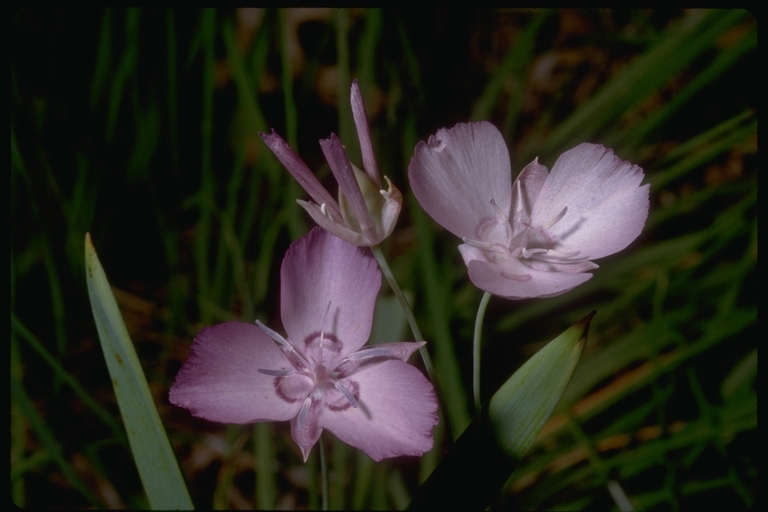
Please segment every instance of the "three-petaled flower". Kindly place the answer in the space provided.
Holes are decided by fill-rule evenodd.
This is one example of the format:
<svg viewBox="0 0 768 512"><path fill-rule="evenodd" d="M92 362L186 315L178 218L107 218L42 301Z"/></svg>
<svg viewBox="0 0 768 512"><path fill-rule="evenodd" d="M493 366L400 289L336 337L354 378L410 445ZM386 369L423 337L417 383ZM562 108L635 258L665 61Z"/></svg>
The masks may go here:
<svg viewBox="0 0 768 512"><path fill-rule="evenodd" d="M401 455L421 455L433 446L432 428L437 424L437 403L433 387L418 369L406 362L409 356L423 344L408 342L377 344L363 348L370 334L376 297L380 287L381 275L371 254L315 227L309 234L292 244L283 261L281 271L281 314L286 338L262 324L231 322L205 328L198 334L170 392L170 403L190 409L193 415L214 421L232 423L290 420L292 435L306 460L324 427L345 442L364 451L374 460Z"/></svg>
<svg viewBox="0 0 768 512"><path fill-rule="evenodd" d="M351 105L362 153L364 172L351 163L342 144L336 135L332 133L329 138L319 141L324 154L339 187L337 203L292 148L273 129L271 134L260 134L270 149L316 203L296 200L320 226L346 241L359 246L376 246L393 232L402 204L402 194L385 176L389 189L383 190L374 153L365 109L361 93L355 79L351 88Z"/></svg>
<svg viewBox="0 0 768 512"><path fill-rule="evenodd" d="M501 133L489 122L460 123L449 129L441 129L426 142L419 142L409 165L409 178L413 192L425 211L440 224L463 240L459 249L468 269L470 279L479 288L496 295L512 299L554 296L568 291L593 277L588 271L598 267L591 260L607 256L623 249L639 235L647 218L649 206L649 185L639 186L644 177L642 169L615 156L611 150L599 145L584 143L562 154L549 172L536 159L525 167L512 185L509 154Z"/></svg>

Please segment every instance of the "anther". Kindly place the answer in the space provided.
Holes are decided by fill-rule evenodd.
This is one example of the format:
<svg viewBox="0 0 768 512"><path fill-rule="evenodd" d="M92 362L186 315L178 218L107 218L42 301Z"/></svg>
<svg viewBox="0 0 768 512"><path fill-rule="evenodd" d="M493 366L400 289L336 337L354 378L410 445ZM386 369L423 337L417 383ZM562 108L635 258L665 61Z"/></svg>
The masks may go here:
<svg viewBox="0 0 768 512"><path fill-rule="evenodd" d="M272 339L279 344L287 349L293 351L293 346L279 334L268 327L262 323L258 320L255 321L256 325Z"/></svg>
<svg viewBox="0 0 768 512"><path fill-rule="evenodd" d="M358 406L356 400L350 391L339 381L335 381L334 384L337 390L343 394L348 401L352 407L357 408Z"/></svg>
<svg viewBox="0 0 768 512"><path fill-rule="evenodd" d="M257 369L258 372L264 374L279 377L284 377L293 375L297 372L292 369L277 370L263 369Z"/></svg>

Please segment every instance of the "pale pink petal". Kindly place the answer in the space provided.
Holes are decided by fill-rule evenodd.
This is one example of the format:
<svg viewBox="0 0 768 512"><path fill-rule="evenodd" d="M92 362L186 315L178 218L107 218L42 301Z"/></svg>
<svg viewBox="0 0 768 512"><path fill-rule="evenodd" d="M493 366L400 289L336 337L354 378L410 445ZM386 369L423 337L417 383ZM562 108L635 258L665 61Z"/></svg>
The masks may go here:
<svg viewBox="0 0 768 512"><path fill-rule="evenodd" d="M483 250L471 246L466 244L460 244L458 248L463 259L466 265L468 266L470 261L475 260L487 261L487 258Z"/></svg>
<svg viewBox="0 0 768 512"><path fill-rule="evenodd" d="M283 324L290 341L303 350L304 346L301 342L319 334L324 326L327 339L336 339L335 343L339 343L339 357L342 358L360 348L367 340L370 334L375 301L381 284L381 275L376 262L369 250L361 249L319 228L313 228L310 233L291 244L284 258L281 270L281 312Z"/></svg>
<svg viewBox="0 0 768 512"><path fill-rule="evenodd" d="M364 235L373 243L377 243L381 241L378 237L371 214L367 207L361 190L345 150L337 136L333 132L328 139L319 140L321 147L332 172L338 183L340 190L348 201Z"/></svg>
<svg viewBox="0 0 768 512"><path fill-rule="evenodd" d="M323 213L320 207L314 203L310 203L297 199L297 203L301 205L309 214L318 225L338 237L358 246L369 246L373 244L364 236L350 229L343 224L336 222Z"/></svg>
<svg viewBox="0 0 768 512"><path fill-rule="evenodd" d="M341 215L337 203L334 199L326 190L300 157L295 152L273 129L271 134L259 133L264 141L277 158L317 204L320 205L324 204L332 216L336 219L341 219Z"/></svg>
<svg viewBox="0 0 768 512"><path fill-rule="evenodd" d="M424 210L441 225L461 238L478 239L476 229L487 219L496 219L498 211L491 203L492 199L505 215L509 213L511 194L511 171L509 154L504 139L496 127L487 122L461 123L449 129L441 129L426 142L420 141L417 145L409 166L409 177L412 190Z"/></svg>
<svg viewBox="0 0 768 512"><path fill-rule="evenodd" d="M169 401L175 405L189 409L193 415L213 421L228 423L245 423L257 421L281 421L291 419L299 410L301 402L283 398L276 391L276 377L260 373L257 369L278 370L289 370L293 368L275 343L255 325L237 322L230 322L208 327L199 332L191 346L190 355L179 372L169 394ZM298 379L310 380L300 376L294 376Z"/></svg>
<svg viewBox="0 0 768 512"><path fill-rule="evenodd" d="M615 156L611 150L599 145L584 143L562 154L558 159L541 191L534 207L531 222L536 227L545 226L561 212L564 207L569 208L564 217L546 231L555 239L557 249L579 251L579 256L595 259L614 253L624 248L639 235L647 218L649 206L649 185L639 186L644 176L641 168Z"/></svg>
<svg viewBox="0 0 768 512"><path fill-rule="evenodd" d="M358 407L346 407L335 410L329 407L323 409L318 420L320 427L326 428L343 441L363 451L376 461L389 457L405 455L419 456L433 447L432 429L437 423L437 402L432 385L415 367L397 360L389 360L366 368L343 380L348 388L355 389Z"/></svg>
<svg viewBox="0 0 768 512"><path fill-rule="evenodd" d="M351 105L360 145L364 168L366 173L380 190L381 184L378 168L373 149L366 111L357 79L354 79L351 88Z"/></svg>
<svg viewBox="0 0 768 512"><path fill-rule="evenodd" d="M518 259L510 258L499 263L493 263L477 259L469 261L468 268L470 280L479 288L492 294L511 299L519 299L556 296L566 292L585 282L591 278L592 274L582 273L551 272L533 269L523 265Z"/></svg>

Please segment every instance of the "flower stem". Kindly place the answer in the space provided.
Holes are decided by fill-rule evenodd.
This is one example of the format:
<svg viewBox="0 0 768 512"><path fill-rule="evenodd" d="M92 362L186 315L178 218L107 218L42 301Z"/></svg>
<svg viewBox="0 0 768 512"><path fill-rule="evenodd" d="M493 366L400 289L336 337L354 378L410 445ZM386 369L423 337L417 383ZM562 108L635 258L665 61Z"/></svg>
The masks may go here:
<svg viewBox="0 0 768 512"><path fill-rule="evenodd" d="M321 499L322 505L322 510L326 511L329 510L328 504L329 502L329 485L325 447L322 432L318 441L320 452L321 479L322 495Z"/></svg>
<svg viewBox="0 0 768 512"><path fill-rule="evenodd" d="M485 292L480 302L477 313L474 331L473 350L473 395L475 408L475 412L479 413L482 405L480 395L480 372L481 350L481 343L482 325L486 309L491 296L490 292Z"/></svg>
<svg viewBox="0 0 768 512"><path fill-rule="evenodd" d="M371 248L373 254L376 259L381 270L398 300L409 324L414 337L417 342L425 341L421 333L410 305L405 297L390 268L379 245L374 245ZM425 346L421 346L419 351L429 378L435 389L436 394L442 414L448 443L452 445L453 439L451 423L439 384L434 369L430 355Z"/></svg>

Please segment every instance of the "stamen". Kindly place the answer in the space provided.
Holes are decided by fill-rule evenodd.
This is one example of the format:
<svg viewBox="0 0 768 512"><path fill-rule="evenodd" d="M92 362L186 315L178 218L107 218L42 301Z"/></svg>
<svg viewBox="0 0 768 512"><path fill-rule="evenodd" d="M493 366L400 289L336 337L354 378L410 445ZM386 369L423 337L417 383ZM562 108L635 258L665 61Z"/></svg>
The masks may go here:
<svg viewBox="0 0 768 512"><path fill-rule="evenodd" d="M562 261L565 260L572 262L584 261L588 259L587 255L580 258L575 258L581 251L562 252L552 249L548 250L542 249L533 249L529 251L524 248L523 253L524 258L529 258L532 256L540 260Z"/></svg>
<svg viewBox="0 0 768 512"><path fill-rule="evenodd" d="M352 407L357 408L358 406L356 400L350 391L339 381L335 381L335 385L336 389L342 393L348 401Z"/></svg>
<svg viewBox="0 0 768 512"><path fill-rule="evenodd" d="M320 338L320 347L321 353L322 355L323 344L325 332L325 324L329 310L331 305L331 301L329 301L325 312L323 317Z"/></svg>
<svg viewBox="0 0 768 512"><path fill-rule="evenodd" d="M504 277L515 281L524 282L528 281L532 279L532 276L529 274L512 274L502 271L501 274Z"/></svg>
<svg viewBox="0 0 768 512"><path fill-rule="evenodd" d="M370 348L364 349L350 355L347 359L350 361L354 361L377 357L394 357L395 355L392 351L382 348L372 347L374 348Z"/></svg>
<svg viewBox="0 0 768 512"><path fill-rule="evenodd" d="M508 215L499 207L494 198L490 198L490 203L496 212L497 216L502 220L507 221L508 219Z"/></svg>
<svg viewBox="0 0 768 512"><path fill-rule="evenodd" d="M461 238L465 244L484 250L488 251L495 252L502 255L507 254L508 251L500 245L495 243L478 241L469 239L466 237Z"/></svg>
<svg viewBox="0 0 768 512"><path fill-rule="evenodd" d="M265 325L258 320L255 321L256 325L272 339L279 344L285 348L289 350L293 351L293 346L285 339L282 336Z"/></svg>
<svg viewBox="0 0 768 512"><path fill-rule="evenodd" d="M529 258L534 255L547 252L547 249L541 248L534 248L530 250L526 248L521 248L521 252L523 257L525 258Z"/></svg>
<svg viewBox="0 0 768 512"><path fill-rule="evenodd" d="M257 369L258 372L264 374L279 377L284 377L293 375L297 372L292 369L275 370L265 369Z"/></svg>
<svg viewBox="0 0 768 512"><path fill-rule="evenodd" d="M517 195L517 208L516 210L518 213L524 210L522 190L522 186L520 182L517 179L515 182L515 191Z"/></svg>
<svg viewBox="0 0 768 512"><path fill-rule="evenodd" d="M322 214L330 219L332 219L331 215L330 214L327 209L326 203L322 203L320 206L320 209Z"/></svg>
<svg viewBox="0 0 768 512"><path fill-rule="evenodd" d="M298 414L297 421L297 425L300 430L304 430L304 424L307 414L312 403L312 399L309 395L304 401L300 410Z"/></svg>
<svg viewBox="0 0 768 512"><path fill-rule="evenodd" d="M567 207L565 207L562 211L551 220L545 225L541 227L542 230L546 230L550 228L555 224L561 220L563 218L567 211Z"/></svg>

